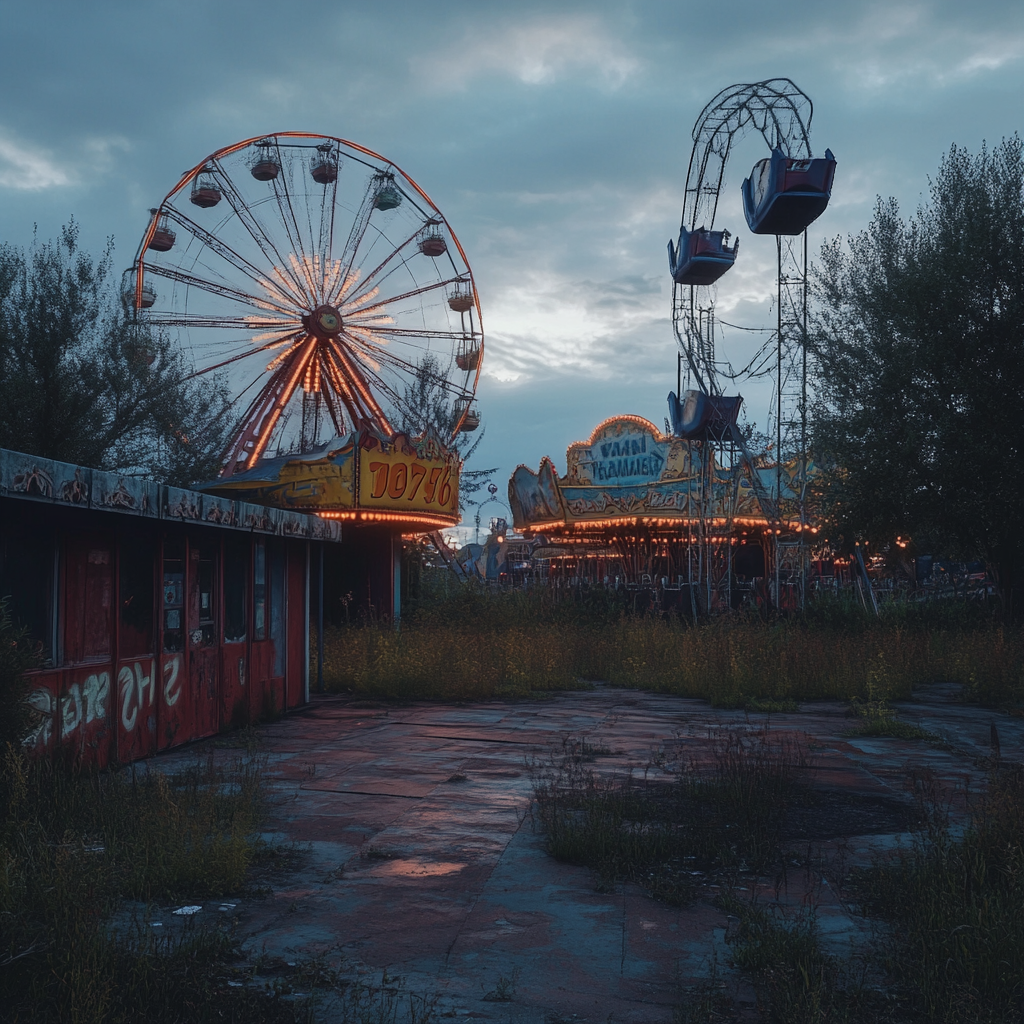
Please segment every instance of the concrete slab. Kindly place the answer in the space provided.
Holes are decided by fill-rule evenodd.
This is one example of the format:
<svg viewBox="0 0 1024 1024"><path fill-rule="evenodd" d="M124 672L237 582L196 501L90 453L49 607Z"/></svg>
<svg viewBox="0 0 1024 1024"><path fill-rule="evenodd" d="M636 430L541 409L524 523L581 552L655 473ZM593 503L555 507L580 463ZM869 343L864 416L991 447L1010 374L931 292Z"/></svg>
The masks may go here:
<svg viewBox="0 0 1024 1024"><path fill-rule="evenodd" d="M411 991L440 995L439 1012L456 1017L528 1024L562 1020L669 1022L683 986L703 975L710 957L727 966L727 916L712 905L719 883L700 877L698 901L682 909L655 902L633 885L599 892L590 871L557 863L546 855L532 815L532 773L583 737L595 753L590 766L598 773L666 778L665 761L706 762L712 738L730 730L767 727L800 743L809 763L803 774L814 798L791 819L789 841L800 856L778 879L741 881L741 890L772 900L794 915L813 905L825 944L843 954L870 934L819 869L831 859L851 866L910 838L907 823L914 803L907 780L926 777L951 797L952 813L959 813L954 794L980 785L992 757L991 724L997 722L1002 758L1024 758L1024 720L955 703L950 688L924 690L899 706L901 715L944 737L942 748L916 741L843 736L853 724L842 704L809 703L799 712L767 716L712 709L702 702L600 686L589 692L560 693L540 702L365 707L341 698L316 698L306 710L259 729L267 761L268 837L303 849L296 869L270 878L267 896L235 901L239 932L252 948L286 961L319 953L351 977L402 975ZM161 755L150 763L167 771L197 756L195 748ZM229 760L238 754L207 740L199 752Z"/></svg>

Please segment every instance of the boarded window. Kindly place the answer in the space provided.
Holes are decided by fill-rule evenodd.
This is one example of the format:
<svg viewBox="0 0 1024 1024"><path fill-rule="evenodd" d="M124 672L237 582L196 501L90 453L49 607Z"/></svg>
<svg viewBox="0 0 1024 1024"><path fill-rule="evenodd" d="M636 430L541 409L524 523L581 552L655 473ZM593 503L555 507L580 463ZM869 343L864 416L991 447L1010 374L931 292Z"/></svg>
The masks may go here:
<svg viewBox="0 0 1024 1024"><path fill-rule="evenodd" d="M113 594L114 590L113 567L113 546L109 539L94 535L73 535L66 538L64 546L63 643L63 660L69 664L109 658L112 652L112 637L114 622Z"/></svg>
<svg viewBox="0 0 1024 1024"><path fill-rule="evenodd" d="M224 563L224 642L236 642L246 639L246 613L250 552L250 544L246 541L233 540L225 544Z"/></svg>
<svg viewBox="0 0 1024 1024"><path fill-rule="evenodd" d="M154 565L154 544L150 538L130 535L122 538L118 552L120 617L119 650L120 657L134 657L153 653Z"/></svg>

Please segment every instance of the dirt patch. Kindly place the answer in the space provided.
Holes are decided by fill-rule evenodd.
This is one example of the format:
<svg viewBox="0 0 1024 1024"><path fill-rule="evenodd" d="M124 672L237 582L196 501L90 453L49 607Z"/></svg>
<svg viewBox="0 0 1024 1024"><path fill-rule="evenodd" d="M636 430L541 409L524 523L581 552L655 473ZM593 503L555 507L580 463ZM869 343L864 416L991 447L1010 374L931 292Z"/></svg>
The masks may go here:
<svg viewBox="0 0 1024 1024"><path fill-rule="evenodd" d="M816 842L848 837L908 832L920 826L922 821L919 809L913 805L895 798L878 797L833 790L814 789L801 794L787 808L780 837L783 842Z"/></svg>

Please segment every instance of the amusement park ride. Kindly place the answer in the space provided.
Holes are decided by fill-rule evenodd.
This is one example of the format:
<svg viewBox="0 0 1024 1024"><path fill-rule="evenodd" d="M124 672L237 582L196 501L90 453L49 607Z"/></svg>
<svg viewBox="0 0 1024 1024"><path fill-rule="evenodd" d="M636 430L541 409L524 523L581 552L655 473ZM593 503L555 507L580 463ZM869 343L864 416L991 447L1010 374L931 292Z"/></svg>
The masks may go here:
<svg viewBox="0 0 1024 1024"><path fill-rule="evenodd" d="M720 542L729 536L731 524L717 522L708 505L713 466L740 467L753 487L772 536L773 601L783 604L782 574L796 581L798 603L804 604L808 553L807 480L807 227L824 212L830 199L836 162L830 149L823 157L813 158L809 138L814 104L790 79L774 79L725 88L708 103L695 123L678 244L668 246L673 286L673 325L693 390L668 396L674 433L689 439L703 467L695 524L697 551L689 553L690 577L708 596L728 585L732 546ZM715 282L734 265L738 251L738 239L728 246L729 231L713 229L729 157L735 143L752 130L760 133L772 155L757 162L741 187L744 215L752 234L775 236L777 253L774 414L774 481L764 481L736 423L742 398L724 398L716 351ZM685 416L690 408L707 410L703 417ZM786 461L794 461L795 473L785 474Z"/></svg>
<svg viewBox="0 0 1024 1024"><path fill-rule="evenodd" d="M417 423L407 398L422 377L447 397L454 414L453 435L480 425L473 402L483 357L481 314L472 272L458 238L427 194L394 164L366 148L338 138L287 132L245 140L217 151L186 173L153 212L125 286L128 298L153 329L170 332L195 365L194 375L220 378L228 387L236 420L218 481L222 490L237 492L261 481L291 507L312 504L319 512L361 522L358 479L351 480L351 503L306 502L294 487L273 487L267 471L283 459L321 454L332 439L357 439L365 447L422 446L426 423ZM372 500L374 510L392 502L394 515L428 513L420 499L440 490L438 482L411 472L388 475L386 493ZM440 452L452 437L430 439Z"/></svg>
<svg viewBox="0 0 1024 1024"><path fill-rule="evenodd" d="M481 313L473 274L457 236L424 190L395 164L369 149L339 138L296 132L254 137L218 150L184 174L154 211L125 282L125 298L151 330L167 332L194 368L193 376L217 380L230 394L234 422L218 478L201 487L210 493L315 513L357 527L362 548L380 547L383 561L393 563L399 535L437 530L459 522L459 457L452 442L459 432L477 429L481 420L473 402L485 350ZM437 423L419 422L420 407L409 397L424 388L443 398L452 415L442 437Z"/></svg>
<svg viewBox="0 0 1024 1024"><path fill-rule="evenodd" d="M725 88L703 109L695 124L678 240L667 245L673 286L673 326L678 343L677 390L668 396L671 429L665 434L638 416L613 417L600 425L587 441L569 446L566 477L559 479L550 460L543 460L538 474L521 465L508 488L517 524L529 535L544 535L580 559L621 568L632 582L661 580L663 590L687 591L683 602L695 614L735 604L733 581L738 574L766 582L762 598L780 606L804 603L811 536L816 532L808 514L807 399L807 228L828 206L836 166L832 152L814 158L810 146L811 100L787 78ZM716 283L734 266L740 247L729 231L714 224L733 145L752 130L761 134L770 154L757 162L741 188L745 218L752 233L775 236L777 254L777 323L770 342L749 365L755 369L733 374L716 358ZM773 453L753 455L737 422L743 398L724 393L728 384L773 372Z"/></svg>

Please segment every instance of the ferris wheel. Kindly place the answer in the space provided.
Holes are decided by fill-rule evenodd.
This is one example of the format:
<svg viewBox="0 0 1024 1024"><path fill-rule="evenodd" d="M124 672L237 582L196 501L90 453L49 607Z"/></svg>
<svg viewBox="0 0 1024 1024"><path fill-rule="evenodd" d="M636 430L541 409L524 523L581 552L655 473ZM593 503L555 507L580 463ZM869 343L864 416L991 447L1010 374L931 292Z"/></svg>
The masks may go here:
<svg viewBox="0 0 1024 1024"><path fill-rule="evenodd" d="M452 410L452 434L480 425L473 402L482 362L484 341L480 307L472 271L459 241L440 210L409 176L379 154L343 139L298 131L251 138L219 150L185 174L154 211L125 284L126 299L154 329L167 332L191 361L195 376L216 375L227 384L236 421L223 456L222 477L253 466L264 456L309 451L332 436L367 428L384 436L427 427L409 396L426 386Z"/></svg>

